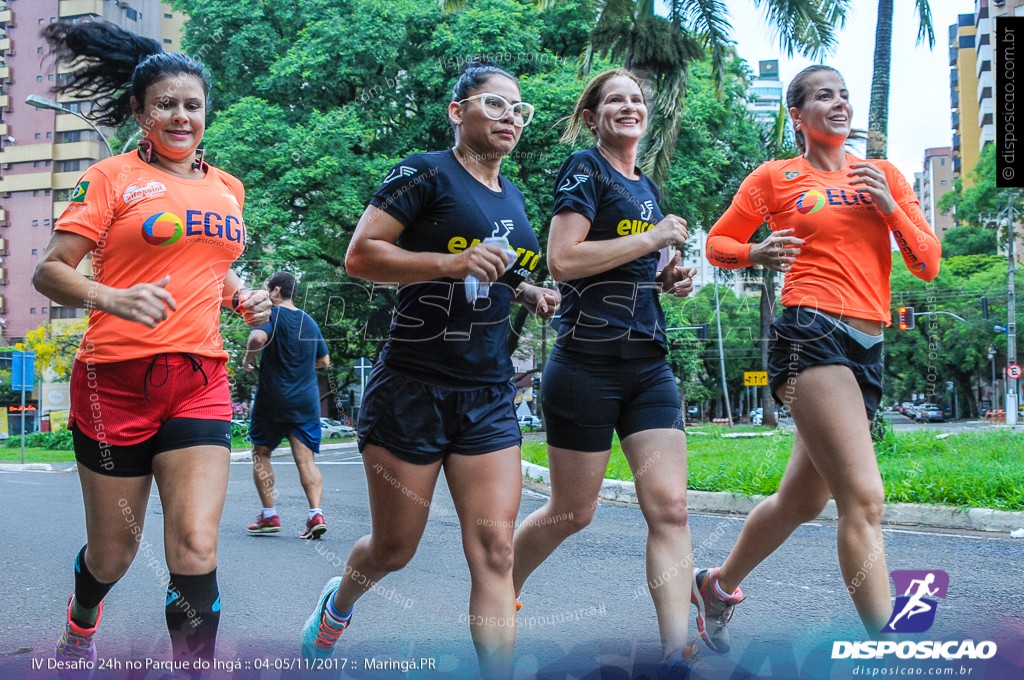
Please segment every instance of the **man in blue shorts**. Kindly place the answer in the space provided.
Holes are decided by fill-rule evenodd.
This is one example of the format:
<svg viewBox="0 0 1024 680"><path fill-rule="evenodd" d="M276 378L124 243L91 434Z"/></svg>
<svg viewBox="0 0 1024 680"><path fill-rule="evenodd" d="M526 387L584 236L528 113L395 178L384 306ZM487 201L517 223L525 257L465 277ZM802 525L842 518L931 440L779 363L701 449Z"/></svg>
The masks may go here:
<svg viewBox="0 0 1024 680"><path fill-rule="evenodd" d="M313 456L318 452L321 436L319 391L315 370L330 366L328 349L318 326L312 318L292 303L297 286L297 278L286 272L276 272L264 283L273 304L269 323L251 331L243 364L248 371L256 369L256 356L260 355L258 386L253 409L250 436L253 446L253 477L264 508L256 522L247 526L249 533L256 535L280 532L281 523L274 504L274 475L271 465L271 453L285 438L289 441L301 482L310 506L306 528L301 533L302 538L316 540L327 530L321 506L322 479Z"/></svg>

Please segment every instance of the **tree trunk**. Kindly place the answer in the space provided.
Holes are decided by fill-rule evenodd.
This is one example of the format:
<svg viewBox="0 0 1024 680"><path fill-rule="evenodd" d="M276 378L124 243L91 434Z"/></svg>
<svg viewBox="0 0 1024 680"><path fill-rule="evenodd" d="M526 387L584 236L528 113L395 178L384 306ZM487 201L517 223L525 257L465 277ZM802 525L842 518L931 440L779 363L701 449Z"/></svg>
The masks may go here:
<svg viewBox="0 0 1024 680"><path fill-rule="evenodd" d="M760 327L762 370L768 371L769 328L774 318L775 296L775 272L767 268L763 268L762 287L760 306ZM762 425L772 427L776 427L778 423L776 416L775 404L768 385L763 385L760 390L760 399L763 412Z"/></svg>
<svg viewBox="0 0 1024 680"><path fill-rule="evenodd" d="M510 331L507 337L507 343L506 350L508 355L511 356L517 350L524 325L529 315L527 308L523 305L517 305Z"/></svg>
<svg viewBox="0 0 1024 680"><path fill-rule="evenodd" d="M867 148L867 157L874 159L885 158L887 146L887 126L892 40L893 0L879 0L878 5L871 96L869 110L869 124Z"/></svg>
<svg viewBox="0 0 1024 680"><path fill-rule="evenodd" d="M977 418L978 409L971 383L972 374L964 374L956 373L956 380L957 386L966 398L965 408L961 410L961 416L967 414L969 420Z"/></svg>

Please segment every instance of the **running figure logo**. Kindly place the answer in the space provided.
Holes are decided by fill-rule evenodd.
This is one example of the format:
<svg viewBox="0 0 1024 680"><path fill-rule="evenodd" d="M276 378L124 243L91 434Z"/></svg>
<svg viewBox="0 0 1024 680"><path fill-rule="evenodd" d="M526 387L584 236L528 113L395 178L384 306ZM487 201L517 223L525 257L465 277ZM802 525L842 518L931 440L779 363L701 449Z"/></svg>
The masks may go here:
<svg viewBox="0 0 1024 680"><path fill-rule="evenodd" d="M944 570L904 570L890 572L897 591L892 617L880 633L920 633L926 631L933 625L938 602L928 597L937 597L946 598L949 582L949 576Z"/></svg>

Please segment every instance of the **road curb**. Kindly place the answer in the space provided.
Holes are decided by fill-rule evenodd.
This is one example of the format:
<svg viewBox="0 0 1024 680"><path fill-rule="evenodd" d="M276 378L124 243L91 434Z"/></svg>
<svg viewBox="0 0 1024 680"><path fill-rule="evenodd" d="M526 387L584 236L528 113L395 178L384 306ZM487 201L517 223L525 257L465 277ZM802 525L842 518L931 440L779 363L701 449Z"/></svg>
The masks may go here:
<svg viewBox="0 0 1024 680"><path fill-rule="evenodd" d="M28 463L24 464L16 463L0 463L0 471L8 472L25 471L53 471L54 469L51 464L38 463Z"/></svg>
<svg viewBox="0 0 1024 680"><path fill-rule="evenodd" d="M963 509L944 506L933 506L905 503L885 504L884 523L896 525L995 532L1008 532L1024 526L1024 512L1013 512L979 508ZM758 495L748 496L736 493L689 490L687 494L687 506L690 511L747 515L766 497ZM605 479L599 492L599 499L632 504L638 504L634 483L617 480ZM550 485L549 468L523 461L522 472L524 477ZM834 500L830 500L818 519L837 520L838 516Z"/></svg>

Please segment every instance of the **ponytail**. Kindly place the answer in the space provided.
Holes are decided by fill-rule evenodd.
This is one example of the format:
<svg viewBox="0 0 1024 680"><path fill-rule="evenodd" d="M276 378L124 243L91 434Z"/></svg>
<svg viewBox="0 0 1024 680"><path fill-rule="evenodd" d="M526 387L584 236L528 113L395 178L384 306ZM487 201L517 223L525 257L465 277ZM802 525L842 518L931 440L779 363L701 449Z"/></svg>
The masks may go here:
<svg viewBox="0 0 1024 680"><path fill-rule="evenodd" d="M130 101L133 96L142 105L149 86L167 76L191 75L199 79L207 96L210 88L209 77L203 65L181 53L166 53L156 40L137 35L108 22L92 21L75 23L63 19L45 27L40 34L54 50L58 65L80 67L65 76L66 80L54 87L55 94L97 101L88 116L97 123L111 127L118 127L131 120L133 114Z"/></svg>

